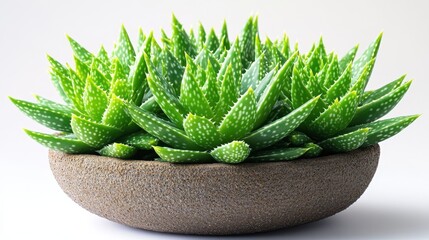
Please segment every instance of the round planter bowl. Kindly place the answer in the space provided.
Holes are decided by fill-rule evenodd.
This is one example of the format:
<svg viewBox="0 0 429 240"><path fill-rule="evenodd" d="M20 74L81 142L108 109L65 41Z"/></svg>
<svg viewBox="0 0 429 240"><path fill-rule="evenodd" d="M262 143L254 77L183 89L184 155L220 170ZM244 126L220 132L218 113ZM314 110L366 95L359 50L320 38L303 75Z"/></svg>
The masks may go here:
<svg viewBox="0 0 429 240"><path fill-rule="evenodd" d="M356 150L348 153L338 154L315 158L292 161L261 163L246 163L235 165L229 165L217 163L209 164L173 164L155 161L135 160L131 161L92 155L71 155L50 150L49 156L51 169L59 185L70 198L87 210L104 218L133 227L156 231L187 234L216 235L242 234L266 231L289 227L322 219L344 210L361 196L369 184L376 170L380 153L378 144L370 147Z"/></svg>

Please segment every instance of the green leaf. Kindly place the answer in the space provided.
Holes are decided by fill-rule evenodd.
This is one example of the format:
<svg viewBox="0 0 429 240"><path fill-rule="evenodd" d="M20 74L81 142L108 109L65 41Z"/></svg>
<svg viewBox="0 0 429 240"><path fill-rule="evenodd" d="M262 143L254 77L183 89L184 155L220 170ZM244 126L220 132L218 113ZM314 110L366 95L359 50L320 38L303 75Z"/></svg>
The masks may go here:
<svg viewBox="0 0 429 240"><path fill-rule="evenodd" d="M228 49L230 48L230 42L229 40L227 26L226 21L224 21L222 27L221 31L221 35L220 38L223 39L224 45L225 48Z"/></svg>
<svg viewBox="0 0 429 240"><path fill-rule="evenodd" d="M214 108L218 102L219 100L219 91L216 77L216 73L214 69L213 68L211 63L208 63L207 69L206 72L206 82L202 89L207 100L212 108Z"/></svg>
<svg viewBox="0 0 429 240"><path fill-rule="evenodd" d="M352 78L352 83L356 82L360 78L364 71L367 65L368 65L368 66L367 73L365 76L364 83L365 81L364 87L367 83L371 74L375 61L381 41L383 33L380 33L376 40L369 45L368 47L360 57L353 63ZM373 62L369 66L368 63Z"/></svg>
<svg viewBox="0 0 429 240"><path fill-rule="evenodd" d="M213 28L210 31L208 36L207 36L205 44L208 50L212 51L210 52L214 52L218 49L219 45L219 40Z"/></svg>
<svg viewBox="0 0 429 240"><path fill-rule="evenodd" d="M401 85L406 75L404 75L399 78L391 82L380 88L373 91L372 91L365 96L362 97L362 100L361 105L371 102L380 98L392 91Z"/></svg>
<svg viewBox="0 0 429 240"><path fill-rule="evenodd" d="M322 152L323 151L322 147L321 147L317 144L310 142L311 143L306 143L303 147L308 149L306 153L303 156L307 158L311 158L319 156Z"/></svg>
<svg viewBox="0 0 429 240"><path fill-rule="evenodd" d="M108 98L106 93L99 87L95 84L91 77L88 77L87 79L85 88L83 96L83 100L86 113L93 119L98 122L102 121L103 114L108 104Z"/></svg>
<svg viewBox="0 0 429 240"><path fill-rule="evenodd" d="M132 88L129 84L129 82L123 79L118 79L112 84L111 88L110 93L111 96L113 94L122 99L123 99L128 102L132 100Z"/></svg>
<svg viewBox="0 0 429 240"><path fill-rule="evenodd" d="M309 137L304 133L296 131L294 131L287 136L287 140L291 143L291 145L299 147L299 146L303 146L308 143L312 142L312 139Z"/></svg>
<svg viewBox="0 0 429 240"><path fill-rule="evenodd" d="M263 54L257 58L250 66L243 75L241 81L241 91L239 92L243 93L246 92L249 87L253 88L251 89L256 89L257 85L259 82L259 75L261 58L263 57Z"/></svg>
<svg viewBox="0 0 429 240"><path fill-rule="evenodd" d="M184 124L184 129L188 137L194 142L200 146L206 148L214 148L222 143L222 139L217 127L216 127L212 121L206 118L197 115L189 114L184 121L183 126Z"/></svg>
<svg viewBox="0 0 429 240"><path fill-rule="evenodd" d="M309 149L307 148L284 148L280 149L270 150L258 152L251 155L248 159L249 162L262 162L279 161L283 161L292 160L300 157L304 155Z"/></svg>
<svg viewBox="0 0 429 240"><path fill-rule="evenodd" d="M73 100L74 106L82 112L85 112L83 99L84 91L86 83L86 79L81 79L77 73L72 69L69 66L69 76L70 80L72 83L72 87L74 92L74 96Z"/></svg>
<svg viewBox="0 0 429 240"><path fill-rule="evenodd" d="M241 80L242 74L242 67L240 53L239 47L239 43L238 38L233 45L227 53L227 55L225 59L222 64L217 77L218 81L223 81L225 78L226 73L230 65L231 65L231 69L233 78L233 81L238 87Z"/></svg>
<svg viewBox="0 0 429 240"><path fill-rule="evenodd" d="M200 21L198 33L198 48L201 49L203 48L206 40L206 33L204 27Z"/></svg>
<svg viewBox="0 0 429 240"><path fill-rule="evenodd" d="M182 25L173 14L172 19L172 31L173 29L172 37L173 43L174 41L173 47L173 51L176 58L178 59L182 66L186 65L186 62L185 53L193 57L196 55L196 50L195 50L193 45Z"/></svg>
<svg viewBox="0 0 429 240"><path fill-rule="evenodd" d="M123 24L121 27L121 31L119 37L112 53L113 57L117 57L124 68L125 72L129 73L129 66L130 66L134 63L136 55L133 47L127 32L124 26Z"/></svg>
<svg viewBox="0 0 429 240"><path fill-rule="evenodd" d="M382 117L392 110L395 107L405 94L409 88L412 81L410 81L395 89L389 93L377 99L358 107L355 115L352 121L351 121L350 125L356 125L371 122L378 119Z"/></svg>
<svg viewBox="0 0 429 240"><path fill-rule="evenodd" d="M358 148L364 143L367 138L370 128L362 128L355 131L349 132L351 133L344 134L331 138L330 138L319 143L320 146L325 150L329 152L348 152L354 150Z"/></svg>
<svg viewBox="0 0 429 240"><path fill-rule="evenodd" d="M69 106L58 103L42 97L38 95L34 95L34 96L39 104L43 106L47 107L51 109L57 110L61 112L68 114L72 115L71 114L73 111Z"/></svg>
<svg viewBox="0 0 429 240"><path fill-rule="evenodd" d="M404 116L381 120L370 123L358 125L346 129L341 133L348 133L354 131L358 129L367 128L371 129L363 145L363 147L367 146L372 145L385 140L395 135L411 124L415 120L421 115L412 115L410 116Z"/></svg>
<svg viewBox="0 0 429 240"><path fill-rule="evenodd" d="M63 100L65 102L68 104L72 104L72 101L68 98L61 85L60 80L60 79L57 73L59 71L56 69L64 69L64 73L66 68L61 64L50 56L48 54L47 56L49 63L50 61L51 68L50 72L51 80L53 84L60 96Z"/></svg>
<svg viewBox="0 0 429 240"><path fill-rule="evenodd" d="M324 86L327 88L331 87L339 77L341 73L340 71L337 55L334 55L331 61L328 66L324 82Z"/></svg>
<svg viewBox="0 0 429 240"><path fill-rule="evenodd" d="M91 63L93 58L94 57L92 53L91 53L83 47L76 41L68 35L66 35L69 42L71 46L75 56L76 56L82 61L87 63Z"/></svg>
<svg viewBox="0 0 429 240"><path fill-rule="evenodd" d="M197 82L196 82L195 78L191 72L190 66L188 65L183 76L183 78L180 93L181 91L180 97L180 101L183 106L190 112L197 115L204 116L209 118L213 116L213 112L209 103Z"/></svg>
<svg viewBox="0 0 429 240"><path fill-rule="evenodd" d="M339 68L342 73L347 67L350 63L352 63L356 55L359 45L356 45L345 54L339 61Z"/></svg>
<svg viewBox="0 0 429 240"><path fill-rule="evenodd" d="M162 119L134 105L127 103L125 103L128 109L128 113L136 124L137 124L147 132L161 140L163 142L175 148L197 150L201 148L189 138L184 131L177 128L173 126L169 123Z"/></svg>
<svg viewBox="0 0 429 240"><path fill-rule="evenodd" d="M89 74L90 74L91 70L90 66L85 63L78 58L79 57L74 56L75 68L77 70L75 70L78 75L81 79L86 79ZM91 64L90 62L89 64Z"/></svg>
<svg viewBox="0 0 429 240"><path fill-rule="evenodd" d="M221 121L224 116L229 110L234 103L235 103L239 96L239 87L233 76L232 70L232 66L229 66L224 76L224 78L221 84L220 94L219 101L216 106L215 109L215 114L213 120L217 123Z"/></svg>
<svg viewBox="0 0 429 240"><path fill-rule="evenodd" d="M110 64L110 60L108 54L103 45L100 48L99 53L98 51L97 57L103 64L109 66Z"/></svg>
<svg viewBox="0 0 429 240"><path fill-rule="evenodd" d="M294 61L295 61L296 55L293 55L282 67L276 74L272 81L267 85L259 99L257 105L255 125L253 126L260 126L267 118L270 112L277 100L281 92L284 80L290 75Z"/></svg>
<svg viewBox="0 0 429 240"><path fill-rule="evenodd" d="M358 80L353 83L353 76L352 79L352 86L350 89L350 91L356 91L359 98L359 102L360 102L366 86L367 80L368 80L375 62L375 59L373 59L367 63L364 67L362 71L362 73L358 79Z"/></svg>
<svg viewBox="0 0 429 240"><path fill-rule="evenodd" d="M107 145L98 151L99 155L110 157L124 159L128 159L134 156L137 151L137 149L131 146L125 144L119 143L113 143L108 145Z"/></svg>
<svg viewBox="0 0 429 240"><path fill-rule="evenodd" d="M33 103L21 100L16 99L9 97L13 104L18 107L21 111L34 120L39 123L45 126L54 130L62 131L67 132L71 132L70 122L71 120L71 116L70 112L61 110L57 108L53 108L45 106L41 104Z"/></svg>
<svg viewBox="0 0 429 240"><path fill-rule="evenodd" d="M242 63L245 68L247 68L247 64L253 62L255 59L255 50L254 45L255 41L254 26L253 17L250 17L247 22L241 34L240 39L240 50Z"/></svg>
<svg viewBox="0 0 429 240"><path fill-rule="evenodd" d="M152 146L154 146L158 145L159 141L159 140L150 134L146 132L142 131L140 131L127 136L121 139L120 142L139 149L142 150L148 150L152 149Z"/></svg>
<svg viewBox="0 0 429 240"><path fill-rule="evenodd" d="M212 162L212 159L210 155L206 152L189 150L177 149L166 147L154 146L153 148L158 155L160 156L162 162L163 161L173 163L203 163Z"/></svg>
<svg viewBox="0 0 429 240"><path fill-rule="evenodd" d="M318 139L325 139L334 135L348 126L354 115L357 107L358 101L358 97L355 91L350 92L341 99L340 100L336 99L333 104L328 107L324 112L309 125L309 131L308 133Z"/></svg>
<svg viewBox="0 0 429 240"><path fill-rule="evenodd" d="M219 131L225 141L230 141L242 138L243 137L252 130L255 122L256 114L256 102L253 90L250 87L247 92L241 96L238 100L226 115L223 119L219 126Z"/></svg>
<svg viewBox="0 0 429 240"><path fill-rule="evenodd" d="M167 81L171 84L173 90L173 94L177 96L179 96L182 79L184 72L184 68L170 50L164 47L163 51L163 55L164 59L163 63L163 67L165 71L165 77Z"/></svg>
<svg viewBox="0 0 429 240"><path fill-rule="evenodd" d="M173 123L175 123L177 127L181 128L183 125L183 119L187 112L179 101L175 96L170 93L172 92L168 90L162 85L166 83L164 78L163 80L161 75L154 67L150 61L148 56L145 55L146 62L148 67L149 74L147 77L149 87L157 102L163 111Z"/></svg>
<svg viewBox="0 0 429 240"><path fill-rule="evenodd" d="M214 72L218 72L220 68L220 65L218 61L213 55L213 54L204 47L196 57L195 60L196 63L204 69L207 69L209 62L212 66L212 68L216 71Z"/></svg>
<svg viewBox="0 0 429 240"><path fill-rule="evenodd" d="M249 145L242 141L232 141L232 142L216 147L215 149L210 152L210 154L216 161L224 163L232 164L236 164L242 162L249 156L250 152L250 150Z"/></svg>
<svg viewBox="0 0 429 240"><path fill-rule="evenodd" d="M102 122L105 126L106 125L120 129L122 129L126 127L130 123L131 119L127 114L125 111L125 106L123 105L123 101L114 94L112 94L110 98L109 104L102 117Z"/></svg>
<svg viewBox="0 0 429 240"><path fill-rule="evenodd" d="M327 104L331 104L335 99L343 97L346 94L350 87L351 81L351 76L352 64L350 63L339 78L338 79L327 91L323 98L324 100Z"/></svg>
<svg viewBox="0 0 429 240"><path fill-rule="evenodd" d="M294 109L297 108L314 97L312 95L305 85L305 83L308 79L309 77L304 70L304 66L300 57L298 60L295 64L293 68L292 80L291 89L291 96L292 106Z"/></svg>
<svg viewBox="0 0 429 240"><path fill-rule="evenodd" d="M135 104L140 105L142 102L143 97L147 89L146 73L148 72L147 69L146 63L144 57L144 52L140 51L137 56L136 60L134 63L130 68L130 72L128 76L128 81L132 87L132 100Z"/></svg>
<svg viewBox="0 0 429 240"><path fill-rule="evenodd" d="M260 149L272 145L287 136L291 132L297 128L306 118L311 112L316 105L320 97L315 97L309 101L285 116L256 130L244 138L243 140L247 143L254 149Z"/></svg>
<svg viewBox="0 0 429 240"><path fill-rule="evenodd" d="M73 132L76 136L79 139L85 143L95 148L100 148L109 143L121 135L121 130L116 128L107 126L79 117L75 115L72 115L71 125Z"/></svg>
<svg viewBox="0 0 429 240"><path fill-rule="evenodd" d="M90 146L79 140L78 139L67 136L45 134L24 129L27 135L36 141L44 146L54 150L63 152L71 154L84 153L91 153L94 149Z"/></svg>

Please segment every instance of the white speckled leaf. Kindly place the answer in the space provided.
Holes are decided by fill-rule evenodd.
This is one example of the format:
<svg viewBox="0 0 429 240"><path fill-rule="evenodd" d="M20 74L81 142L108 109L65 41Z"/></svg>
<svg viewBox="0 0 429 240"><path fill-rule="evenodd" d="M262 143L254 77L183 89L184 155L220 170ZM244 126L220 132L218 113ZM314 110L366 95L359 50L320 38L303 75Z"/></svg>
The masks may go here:
<svg viewBox="0 0 429 240"><path fill-rule="evenodd" d="M339 61L339 68L342 73L347 67L350 63L352 63L356 55L359 45L356 45L345 54Z"/></svg>
<svg viewBox="0 0 429 240"><path fill-rule="evenodd" d="M119 37L119 38L116 43L114 49L112 53L112 56L118 58L120 62L124 67L125 72L129 73L129 66L130 66L134 63L136 54L133 47L127 32L124 26L122 25L121 27L121 31Z"/></svg>
<svg viewBox="0 0 429 240"><path fill-rule="evenodd" d="M232 164L236 164L242 162L248 157L250 153L250 149L248 144L242 141L232 141L232 142L216 147L215 149L210 152L210 154L216 161L224 163Z"/></svg>
<svg viewBox="0 0 429 240"><path fill-rule="evenodd" d="M109 104L102 117L102 124L114 127L120 129L122 129L126 127L130 123L131 119L127 114L125 111L125 107L122 100L119 98L114 94L112 94L110 98Z"/></svg>
<svg viewBox="0 0 429 240"><path fill-rule="evenodd" d="M73 132L77 138L89 145L95 148L100 148L109 143L122 134L121 130L116 128L107 126L79 117L75 115L72 115L71 125Z"/></svg>
<svg viewBox="0 0 429 240"><path fill-rule="evenodd" d="M260 149L272 145L287 136L291 132L297 128L306 118L311 112L316 105L320 97L316 97L304 104L287 115L258 129L247 136L243 140L247 143L254 149Z"/></svg>
<svg viewBox="0 0 429 240"><path fill-rule="evenodd" d="M330 87L326 93L323 97L325 103L330 104L336 99L342 97L347 93L350 88L351 80L351 76L352 64L350 63L335 83L332 85Z"/></svg>
<svg viewBox="0 0 429 240"><path fill-rule="evenodd" d="M213 116L213 112L209 103L196 80L190 69L190 65L187 65L183 78L180 93L180 101L183 106L191 113L209 118Z"/></svg>
<svg viewBox="0 0 429 240"><path fill-rule="evenodd" d="M72 83L72 87L74 91L74 97L73 101L74 105L79 111L84 112L85 112L84 103L83 98L86 81L86 79L81 79L74 70L69 67L69 79L70 79Z"/></svg>
<svg viewBox="0 0 429 240"><path fill-rule="evenodd" d="M170 83L174 92L172 93L177 96L178 96L180 92L180 88L184 71L184 68L173 54L168 48L164 48L163 53L164 60L163 63L163 67L165 71L165 76L166 80Z"/></svg>
<svg viewBox="0 0 429 240"><path fill-rule="evenodd" d="M146 131L156 137L163 142L175 148L184 149L198 150L201 148L187 136L185 132L173 126L169 123L164 120L159 118L152 114L136 106L131 104L125 103L128 109L128 113L136 124L137 124Z"/></svg>
<svg viewBox="0 0 429 240"><path fill-rule="evenodd" d="M222 139L217 127L215 126L213 122L206 118L197 115L189 114L183 123L185 132L189 138L200 146L206 148L210 149L216 147L222 143Z"/></svg>
<svg viewBox="0 0 429 240"><path fill-rule="evenodd" d="M309 134L319 139L325 139L330 137L334 135L340 131L346 128L352 119L355 113L358 103L358 97L356 92L352 91L339 100L337 99L317 118L309 125Z"/></svg>
<svg viewBox="0 0 429 240"><path fill-rule="evenodd" d="M389 93L364 105L358 107L355 115L353 119L350 124L351 126L371 122L378 119L382 117L392 110L395 107L405 94L409 88L412 81L410 81L398 87Z"/></svg>
<svg viewBox="0 0 429 240"><path fill-rule="evenodd" d="M409 116L404 116L387 119L376 121L371 123L363 124L355 126L345 129L342 133L346 133L354 131L358 129L365 128L369 128L371 129L368 135L366 140L362 146L367 146L372 145L385 140L395 135L411 124L415 120L421 115L411 115Z"/></svg>
<svg viewBox="0 0 429 240"><path fill-rule="evenodd" d="M137 54L134 64L130 67L130 72L127 78L129 80L127 80L129 84L132 88L132 96L132 100L135 104L140 105L142 102L143 97L147 89L147 85L146 76L147 70L146 63L144 57L144 53L145 52L141 51Z"/></svg>
<svg viewBox="0 0 429 240"><path fill-rule="evenodd" d="M211 162L213 161L209 153L201 151L185 150L181 149L177 149L166 147L154 146L153 148L158 155L160 156L162 162L163 161L173 163L204 163Z"/></svg>
<svg viewBox="0 0 429 240"><path fill-rule="evenodd" d="M109 67L110 65L110 61L109 56L103 45L100 48L99 53L98 51L97 57L105 66Z"/></svg>
<svg viewBox="0 0 429 240"><path fill-rule="evenodd" d="M90 146L83 142L75 138L65 136L61 136L46 134L38 132L31 131L26 129L24 129L27 135L42 145L46 147L54 150L63 152L71 154L76 154L89 153L95 150Z"/></svg>
<svg viewBox="0 0 429 240"><path fill-rule="evenodd" d="M88 75L89 75L91 71L90 66L85 63L78 58L79 57L74 56L75 68L75 70L78 75L81 79L86 79ZM90 62L89 64L91 64Z"/></svg>
<svg viewBox="0 0 429 240"><path fill-rule="evenodd" d="M159 141L157 138L148 133L144 131L140 131L142 132L137 132L122 138L120 142L134 147L143 150L148 150L152 149L152 146L158 145Z"/></svg>
<svg viewBox="0 0 429 240"><path fill-rule="evenodd" d="M237 39L231 48L228 50L227 55L225 59L222 63L220 70L219 70L217 78L219 82L223 82L225 80L225 76L228 70L229 66L231 66L231 68L233 79L233 81L238 87L241 80L242 74L242 66L239 48L239 43L238 39Z"/></svg>
<svg viewBox="0 0 429 240"><path fill-rule="evenodd" d="M304 70L304 66L300 57L297 62L294 64L292 77L291 94L291 100L293 109L297 108L309 100L313 98L312 94L310 92L307 88L306 85L306 81L307 81L309 77Z"/></svg>
<svg viewBox="0 0 429 240"><path fill-rule="evenodd" d="M51 109L58 110L67 114L70 114L70 117L73 111L74 110L70 107L66 105L58 103L48 99L42 97L38 95L34 95L35 98L40 105L47 107Z"/></svg>
<svg viewBox="0 0 429 240"><path fill-rule="evenodd" d="M360 147L365 141L367 137L370 130L369 128L362 128L355 131L337 136L332 138L330 138L319 143L320 146L326 151L334 153L339 152L348 152L356 149Z"/></svg>
<svg viewBox="0 0 429 240"><path fill-rule="evenodd" d="M130 86L128 81L123 79L118 79L112 84L111 88L110 93L111 96L113 94L122 99L126 101L131 101L132 99L132 87Z"/></svg>
<svg viewBox="0 0 429 240"><path fill-rule="evenodd" d="M225 141L230 141L242 138L253 129L256 117L256 102L253 90L249 88L246 93L241 96L225 116L219 126L219 131Z"/></svg>
<svg viewBox="0 0 429 240"><path fill-rule="evenodd" d="M296 55L293 55L281 68L276 74L273 79L266 87L258 100L257 105L255 124L254 126L259 126L264 123L277 100L282 90L283 86L283 81L290 75Z"/></svg>
<svg viewBox="0 0 429 240"><path fill-rule="evenodd" d="M206 36L206 40L205 44L208 50L212 52L215 52L219 47L219 40L213 28L211 28L209 33L207 37Z"/></svg>
<svg viewBox="0 0 429 240"><path fill-rule="evenodd" d="M330 88L335 82L339 77L341 73L340 70L337 55L334 55L327 69L326 75L325 76L324 85L326 88Z"/></svg>
<svg viewBox="0 0 429 240"><path fill-rule="evenodd" d="M206 82L204 86L203 85L202 90L205 96L211 107L211 109L215 107L219 100L219 94L218 83L216 77L216 73L214 69L213 68L211 63L208 63L206 71Z"/></svg>
<svg viewBox="0 0 429 240"><path fill-rule="evenodd" d="M382 33L380 33L376 40L369 45L368 47L360 57L353 63L352 76L352 83L356 82L361 76L364 71L364 68L368 65L368 69L365 71L369 72L365 75L364 83L365 81L364 87L367 83L371 74L375 61L381 41L382 37ZM372 64L369 65L367 64L371 62L372 60Z"/></svg>
<svg viewBox="0 0 429 240"><path fill-rule="evenodd" d="M367 94L362 97L361 105L368 103L380 98L389 93L401 85L406 76L407 75L402 75L402 76L395 80L378 89L368 92L364 92Z"/></svg>
<svg viewBox="0 0 429 240"><path fill-rule="evenodd" d="M358 95L359 101L360 102L364 92L366 85L368 77L369 79L370 71L375 61L375 59L372 59L371 61L367 63L363 69L361 75L357 81L353 83L353 77L352 80L352 85L350 89L350 91L356 91Z"/></svg>
<svg viewBox="0 0 429 240"><path fill-rule="evenodd" d="M122 159L128 159L134 156L137 151L137 149L131 146L121 143L113 143L108 145L107 145L102 148L98 152L100 155L110 157Z"/></svg>
<svg viewBox="0 0 429 240"><path fill-rule="evenodd" d="M196 63L204 69L207 69L209 62L212 66L212 68L216 71L214 72L218 72L220 68L220 65L218 61L213 55L213 54L204 47L196 57L195 60Z"/></svg>
<svg viewBox="0 0 429 240"><path fill-rule="evenodd" d="M224 76L224 78L221 84L220 94L219 101L216 106L215 109L215 114L213 120L217 123L219 123L225 115L230 109L237 100L239 96L239 87L235 81L233 75L231 66L229 66Z"/></svg>
<svg viewBox="0 0 429 240"><path fill-rule="evenodd" d="M307 148L281 148L283 149L268 150L255 153L250 156L247 161L252 162L262 162L279 161L283 161L292 160L304 155L309 149Z"/></svg>
<svg viewBox="0 0 429 240"><path fill-rule="evenodd" d="M242 31L240 38L240 50L242 63L245 68L247 68L247 63L252 63L255 59L255 50L254 46L255 40L255 34L254 28L258 27L257 26L257 22L255 26L254 24L253 17L252 15L248 20L243 30Z"/></svg>
<svg viewBox="0 0 429 240"><path fill-rule="evenodd" d="M186 65L186 61L185 54L186 53L192 57L196 56L196 50L193 45L189 37L181 24L173 14L172 25L172 40L174 43L173 48L173 52L176 58L178 59L182 66Z"/></svg>
<svg viewBox="0 0 429 240"><path fill-rule="evenodd" d="M91 63L93 58L94 57L92 53L91 53L82 46L76 41L74 39L67 35L67 38L73 51L75 56L76 56L82 61L87 63Z"/></svg>
<svg viewBox="0 0 429 240"><path fill-rule="evenodd" d="M257 58L250 66L243 75L241 81L241 93L244 94L250 86L252 89L256 89L257 85L259 82L259 75L261 58L263 57L263 54Z"/></svg>
<svg viewBox="0 0 429 240"><path fill-rule="evenodd" d="M18 107L21 111L34 120L43 125L54 130L66 132L71 132L70 122L71 120L71 113L68 111L64 111L57 108L53 108L39 104L16 99L10 97L10 99L14 105Z"/></svg>
<svg viewBox="0 0 429 240"><path fill-rule="evenodd" d="M93 119L98 122L100 122L102 118L104 112L108 104L108 97L106 93L99 87L95 84L91 77L88 77L87 79L85 88L83 96L83 101L85 109L85 112Z"/></svg>

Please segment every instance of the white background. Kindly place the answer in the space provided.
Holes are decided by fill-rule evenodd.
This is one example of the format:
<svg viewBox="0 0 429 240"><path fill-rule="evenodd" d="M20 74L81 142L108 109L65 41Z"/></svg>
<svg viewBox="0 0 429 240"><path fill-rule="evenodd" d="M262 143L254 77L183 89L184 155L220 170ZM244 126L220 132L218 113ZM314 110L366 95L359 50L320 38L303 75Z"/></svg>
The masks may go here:
<svg viewBox="0 0 429 240"><path fill-rule="evenodd" d="M261 34L276 38L286 31L293 42L298 41L302 50L308 50L313 42L323 35L327 48L336 51L341 55L356 43L360 43L361 50L375 38L380 31L384 31L384 37L369 87L378 87L408 72L408 79L415 79L408 93L390 116L424 113L422 117L398 136L383 143L379 168L374 179L361 199L345 211L325 220L291 229L256 235L227 237L237 239L424 239L429 239L429 174L427 113L429 100L429 1L280 1L235 1L231 0L201 1L85 1L81 0L59 1L44 1L0 0L0 134L0 239L203 239L198 237L157 233L129 228L103 219L82 209L68 198L57 185L50 171L47 158L47 150L25 136L20 128L47 131L16 110L5 96L9 95L28 100L36 93L48 98L59 99L49 81L46 52L63 61L71 62L71 52L64 34L69 34L94 52L102 42L109 50L116 38L121 24L125 24L131 36L135 39L139 25L147 32L153 29L158 34L161 27L168 29L173 11L186 27L197 26L198 20L207 26L213 26L219 29L224 18L228 20L231 38L237 34L251 13L259 13Z"/></svg>

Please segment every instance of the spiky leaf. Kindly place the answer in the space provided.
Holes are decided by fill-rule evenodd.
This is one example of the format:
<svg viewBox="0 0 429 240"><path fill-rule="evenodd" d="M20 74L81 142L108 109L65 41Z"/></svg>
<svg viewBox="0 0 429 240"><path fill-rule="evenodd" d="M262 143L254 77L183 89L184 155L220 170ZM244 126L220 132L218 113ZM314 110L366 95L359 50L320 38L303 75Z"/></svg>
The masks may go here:
<svg viewBox="0 0 429 240"><path fill-rule="evenodd" d="M249 145L242 141L232 141L232 142L222 145L216 148L210 152L210 154L216 161L224 163L234 164L242 162L249 156L250 152L250 150Z"/></svg>
<svg viewBox="0 0 429 240"><path fill-rule="evenodd" d="M129 114L135 123L137 124L147 132L151 134L159 139L163 142L173 147L183 149L188 149L197 150L201 148L188 137L184 131L177 128L173 126L169 123L162 119L134 105L128 103L124 103L127 107Z"/></svg>
<svg viewBox="0 0 429 240"><path fill-rule="evenodd" d="M36 141L44 146L49 148L55 150L71 154L82 153L91 153L94 149L90 146L76 138L68 136L54 135L46 134L38 132L31 131L26 129L24 129L27 135Z"/></svg>
<svg viewBox="0 0 429 240"><path fill-rule="evenodd" d="M297 128L306 118L311 112L317 103L320 97L316 97L304 104L287 115L273 122L266 125L246 136L243 140L247 143L254 149L260 149L271 145L279 141L285 137L291 132Z"/></svg>
<svg viewBox="0 0 429 240"><path fill-rule="evenodd" d="M392 110L402 98L409 88L412 81L410 81L395 89L389 93L385 95L380 98L366 104L358 107L352 121L351 121L350 125L356 125L371 122L378 119L382 117Z"/></svg>
<svg viewBox="0 0 429 240"><path fill-rule="evenodd" d="M250 156L247 161L252 162L262 162L279 161L283 161L292 160L298 158L303 155L308 151L308 148L281 148L283 149L268 150L255 153Z"/></svg>
<svg viewBox="0 0 429 240"><path fill-rule="evenodd" d="M355 57L359 46L357 45L356 45L345 54L339 61L339 68L342 73L347 67L350 63L352 63Z"/></svg>
<svg viewBox="0 0 429 240"><path fill-rule="evenodd" d="M217 128L212 121L206 118L197 115L189 114L183 123L185 132L190 139L200 146L206 148L214 148L222 143L222 139L220 134Z"/></svg>
<svg viewBox="0 0 429 240"><path fill-rule="evenodd" d="M72 115L71 126L74 133L78 139L91 146L95 148L100 148L109 143L121 135L121 130L116 128L107 126L79 117L75 115Z"/></svg>
<svg viewBox="0 0 429 240"><path fill-rule="evenodd" d="M157 138L146 132L142 131L141 132L137 132L127 136L121 139L120 142L121 142L130 146L143 150L148 150L152 149L152 146L158 145L159 142Z"/></svg>
<svg viewBox="0 0 429 240"><path fill-rule="evenodd" d="M107 93L95 84L91 77L89 77L86 82L86 84L83 96L83 100L85 109L89 116L96 121L101 121L103 116L103 114L108 104L108 98Z"/></svg>
<svg viewBox="0 0 429 240"><path fill-rule="evenodd" d="M73 51L75 56L76 56L84 62L89 63L91 63L92 62L93 54L91 53L82 46L76 41L68 35L67 34L67 39L68 39Z"/></svg>
<svg viewBox="0 0 429 240"><path fill-rule="evenodd" d="M137 151L137 149L131 146L125 144L119 143L114 143L107 145L102 148L98 152L100 155L110 157L123 159L127 159L133 157Z"/></svg>
<svg viewBox="0 0 429 240"><path fill-rule="evenodd" d="M354 150L358 148L364 143L367 138L370 128L362 128L355 131L345 134L340 135L332 138L330 138L319 143L320 146L325 150L329 152L346 152Z"/></svg>
<svg viewBox="0 0 429 240"><path fill-rule="evenodd" d="M71 116L70 112L61 110L57 108L53 108L39 104L16 99L10 97L10 100L23 112L28 116L39 123L45 126L54 130L62 131L67 132L71 132L70 122L71 120Z"/></svg>
<svg viewBox="0 0 429 240"><path fill-rule="evenodd" d="M126 72L129 72L129 66L130 66L134 63L136 54L129 37L127 32L124 26L122 25L121 27L121 31L113 52L112 55L117 58L118 58L120 62L124 67Z"/></svg>
<svg viewBox="0 0 429 240"><path fill-rule="evenodd" d="M253 90L250 87L247 92L241 96L231 109L226 115L223 119L219 126L219 131L225 141L230 141L236 139L240 139L253 129L256 117L256 102Z"/></svg>
<svg viewBox="0 0 429 240"><path fill-rule="evenodd" d="M366 76L364 80L365 84L364 83L365 87L367 83L371 74L375 61L381 41L383 33L380 33L376 40L369 45L368 47L360 57L353 63L352 78L352 83L357 82L360 77L364 71L365 66L374 59L374 60L368 67Z"/></svg>
<svg viewBox="0 0 429 240"><path fill-rule="evenodd" d="M160 156L162 162L163 161L173 163L203 163L210 162L213 160L212 159L209 153L201 151L186 150L182 149L177 149L166 147L154 146L153 148L158 155Z"/></svg>

